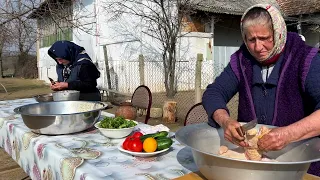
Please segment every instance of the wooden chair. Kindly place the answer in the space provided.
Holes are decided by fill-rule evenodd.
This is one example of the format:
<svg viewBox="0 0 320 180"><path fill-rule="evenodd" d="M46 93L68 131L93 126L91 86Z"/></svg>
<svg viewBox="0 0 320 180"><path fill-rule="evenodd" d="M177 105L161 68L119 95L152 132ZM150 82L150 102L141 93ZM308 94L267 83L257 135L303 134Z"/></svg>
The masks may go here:
<svg viewBox="0 0 320 180"><path fill-rule="evenodd" d="M207 113L204 108L202 104L203 103L198 103L194 105L193 105L188 112L185 119L184 126L197 123L208 122L208 117Z"/></svg>
<svg viewBox="0 0 320 180"><path fill-rule="evenodd" d="M140 86L136 88L132 96L131 100L132 106L136 108L137 110L137 119L139 119L143 116L145 116L144 121L145 124L147 124L149 119L150 119L150 111L152 103L152 95L150 90L147 86L143 85L140 85Z"/></svg>

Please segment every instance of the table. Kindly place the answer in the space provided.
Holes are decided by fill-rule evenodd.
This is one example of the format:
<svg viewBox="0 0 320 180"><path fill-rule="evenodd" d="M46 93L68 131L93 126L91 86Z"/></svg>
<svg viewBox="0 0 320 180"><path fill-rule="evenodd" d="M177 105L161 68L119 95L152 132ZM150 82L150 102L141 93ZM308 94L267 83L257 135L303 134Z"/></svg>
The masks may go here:
<svg viewBox="0 0 320 180"><path fill-rule="evenodd" d="M0 145L24 170L32 179L37 180L43 179L48 180L67 180L78 179L82 180L99 179L109 180L114 179L129 180L136 179L140 180L159 179L164 180L177 178L177 180L200 180L205 179L197 174L198 170L195 164L190 149L180 144L175 140L169 151L154 157L142 158L131 156L120 152L117 147L124 139L110 139L105 137L96 129L80 133L70 135L50 136L40 135L32 133L24 124L20 115L13 112L14 108L27 104L36 103L34 99L17 99L19 100L0 101ZM312 176L307 174L303 180L319 180L319 177ZM144 124L139 124L138 127L149 126ZM106 116L112 116L112 114L105 113Z"/></svg>
<svg viewBox="0 0 320 180"><path fill-rule="evenodd" d="M32 99L17 99L19 100L0 101L0 145L24 170L33 180L42 179L61 179L65 180L78 179L102 179L106 180L111 179L171 179L176 178L197 170L197 168L193 160L191 150L181 145L175 140L170 150L154 157L143 158L135 157L120 152L117 147L124 139L110 139L105 137L96 129L85 132L68 135L50 136L34 134L24 124L20 115L13 112L16 107L37 102ZM144 124L139 124L138 127L149 126Z"/></svg>

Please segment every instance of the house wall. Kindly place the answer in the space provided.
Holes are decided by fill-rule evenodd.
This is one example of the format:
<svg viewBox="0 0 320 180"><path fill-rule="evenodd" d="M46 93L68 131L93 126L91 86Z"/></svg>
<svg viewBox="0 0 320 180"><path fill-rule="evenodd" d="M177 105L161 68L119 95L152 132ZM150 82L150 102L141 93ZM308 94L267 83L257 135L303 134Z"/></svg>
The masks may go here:
<svg viewBox="0 0 320 180"><path fill-rule="evenodd" d="M84 47L91 58L101 72L101 76L98 80L98 86L107 87L107 82L105 72L105 67L103 45L106 45L107 49L109 64L111 71L113 88L123 92L132 93L135 88L139 85L138 56L141 52L146 58L146 63L145 70L146 78L145 76L146 85L150 86L151 90L155 92L164 92L163 66L161 60L161 46L148 36L142 34L138 25L139 19L134 19L131 17L126 17L116 22L107 22L108 17L103 12L102 5L106 0L83 0L82 3L83 8L74 8L74 12L78 17L82 17L82 23L88 25L87 29L92 29L89 33L81 29L73 29L73 42ZM179 50L177 54L177 69L176 73L178 80L178 90L187 90L194 89L194 73L196 57L198 53L202 53L204 57L202 77L204 77L202 83L202 88L205 88L221 71L229 61L229 57L238 47L241 43L240 33L234 21L226 18L217 22L215 29L215 36L214 43L210 33L203 33L199 32L189 33L178 41ZM57 80L56 69L55 71L56 62L46 54L49 47L39 49L39 78L49 83L48 76ZM120 34L126 29L130 29L133 36L125 36Z"/></svg>
<svg viewBox="0 0 320 180"><path fill-rule="evenodd" d="M310 27L311 26L302 26L303 34L306 39L306 44L311 45L309 46L314 46L318 43L320 42L320 32L316 32L311 30Z"/></svg>

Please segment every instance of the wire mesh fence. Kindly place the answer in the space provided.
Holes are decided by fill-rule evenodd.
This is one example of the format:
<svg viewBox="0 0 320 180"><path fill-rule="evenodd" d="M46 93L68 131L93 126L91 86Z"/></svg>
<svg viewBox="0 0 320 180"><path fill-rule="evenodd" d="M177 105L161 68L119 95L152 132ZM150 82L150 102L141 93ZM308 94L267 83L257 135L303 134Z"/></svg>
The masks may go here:
<svg viewBox="0 0 320 180"><path fill-rule="evenodd" d="M132 97L123 95L124 94L132 94L137 87L141 84L141 78L143 79L145 85L149 87L152 93L152 107L157 108L162 108L165 101L172 100L177 102L177 121L182 123L188 111L195 103L195 73L196 59L192 59L188 61L177 61L175 73L176 73L175 80L176 93L173 99L169 99L166 95L164 71L164 67L162 61L152 61L144 60L144 77L141 77L141 73L139 73L139 61L123 61L117 60L109 61L110 67L110 72L111 88L123 94L113 94L113 98L112 101L116 104L130 99ZM203 93L209 83L210 85L218 75L222 72L224 65L220 65L218 66L211 61L203 61L201 71L201 92ZM228 104L231 116L235 119L237 115L238 99L236 95Z"/></svg>

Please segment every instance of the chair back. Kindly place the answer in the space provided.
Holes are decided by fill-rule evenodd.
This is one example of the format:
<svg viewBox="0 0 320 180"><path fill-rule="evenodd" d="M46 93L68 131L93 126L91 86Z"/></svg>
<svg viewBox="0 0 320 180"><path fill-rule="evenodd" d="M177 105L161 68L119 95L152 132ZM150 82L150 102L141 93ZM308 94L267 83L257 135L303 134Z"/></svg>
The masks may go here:
<svg viewBox="0 0 320 180"><path fill-rule="evenodd" d="M194 105L193 105L188 112L185 119L184 126L197 123L208 122L208 117L207 113L204 108L202 104L203 103L198 103Z"/></svg>
<svg viewBox="0 0 320 180"><path fill-rule="evenodd" d="M140 86L136 88L132 96L131 100L132 106L136 108L137 110L137 114L138 118L142 116L145 116L144 123L147 124L147 123L150 118L150 112L152 101L152 95L150 90L147 86L143 85L140 85Z"/></svg>

